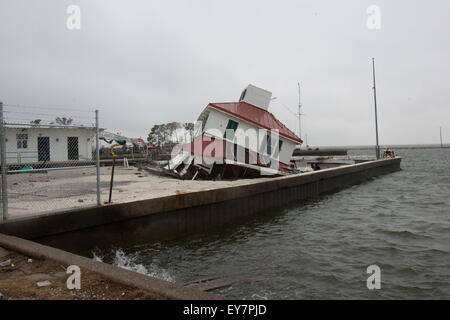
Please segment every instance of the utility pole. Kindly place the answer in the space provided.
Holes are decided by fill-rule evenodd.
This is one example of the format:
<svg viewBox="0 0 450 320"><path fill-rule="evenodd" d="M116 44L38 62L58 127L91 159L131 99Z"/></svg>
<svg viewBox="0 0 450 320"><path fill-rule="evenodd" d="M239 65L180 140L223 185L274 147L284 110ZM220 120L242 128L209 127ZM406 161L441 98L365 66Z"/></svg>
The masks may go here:
<svg viewBox="0 0 450 320"><path fill-rule="evenodd" d="M300 83L298 83L298 90L299 98L298 109L299 125L299 137L301 140L301 102L300 87Z"/></svg>
<svg viewBox="0 0 450 320"><path fill-rule="evenodd" d="M442 127L440 127L440 144L441 148L443 148L442 135Z"/></svg>
<svg viewBox="0 0 450 320"><path fill-rule="evenodd" d="M376 138L376 158L379 159L380 159L380 151L378 135L378 130L377 111L377 107L376 90L375 71L375 62L374 58L372 58L373 74L373 84L374 100L375 114L375 118Z"/></svg>

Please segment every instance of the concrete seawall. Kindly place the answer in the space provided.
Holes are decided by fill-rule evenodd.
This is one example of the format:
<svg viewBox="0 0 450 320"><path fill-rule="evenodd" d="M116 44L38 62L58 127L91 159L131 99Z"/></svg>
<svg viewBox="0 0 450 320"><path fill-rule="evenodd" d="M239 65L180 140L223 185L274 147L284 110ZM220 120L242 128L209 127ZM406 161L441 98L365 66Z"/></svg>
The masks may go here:
<svg viewBox="0 0 450 320"><path fill-rule="evenodd" d="M74 252L80 252L98 247L123 246L153 241L172 240L207 231L218 229L228 224L238 223L256 215L262 211L282 206L291 202L316 196L341 189L349 185L360 183L372 177L400 170L401 157L368 162L302 174L276 178L261 182L255 179L255 183L212 190L187 193L133 202L100 206L8 221L0 225L0 233L12 235L36 241L44 244Z"/></svg>

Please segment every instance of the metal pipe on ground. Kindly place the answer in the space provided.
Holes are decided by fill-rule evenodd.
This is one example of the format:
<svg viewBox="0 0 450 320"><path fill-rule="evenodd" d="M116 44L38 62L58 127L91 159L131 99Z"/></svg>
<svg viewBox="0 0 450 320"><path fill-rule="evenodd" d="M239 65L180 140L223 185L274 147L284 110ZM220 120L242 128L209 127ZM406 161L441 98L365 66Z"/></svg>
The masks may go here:
<svg viewBox="0 0 450 320"><path fill-rule="evenodd" d="M109 195L109 199L108 203L111 203L112 197L112 192L114 177L115 162L115 158L114 156L113 161L111 174L110 189Z"/></svg>
<svg viewBox="0 0 450 320"><path fill-rule="evenodd" d="M110 151L113 157L112 169L111 176L110 186L109 199L108 203L111 203L112 196L112 192L114 177L114 173L115 165L116 155L114 151L113 150L114 147L119 146L121 145L119 144L115 144L111 146Z"/></svg>

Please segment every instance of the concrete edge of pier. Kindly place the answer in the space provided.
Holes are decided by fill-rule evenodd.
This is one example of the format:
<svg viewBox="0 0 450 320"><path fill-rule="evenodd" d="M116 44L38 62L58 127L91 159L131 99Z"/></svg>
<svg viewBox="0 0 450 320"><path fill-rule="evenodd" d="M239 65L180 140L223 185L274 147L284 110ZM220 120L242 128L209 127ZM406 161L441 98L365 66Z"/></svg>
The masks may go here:
<svg viewBox="0 0 450 320"><path fill-rule="evenodd" d="M366 162L300 174L261 180L255 179L254 183L209 190L177 194L163 197L131 202L91 207L10 220L0 224L0 233L17 236L74 252L80 252L96 246L119 246L156 241L172 240L220 228L231 223L239 223L265 210L282 206L291 202L318 196L324 193L337 191L349 185L361 183L373 177L400 170L401 157Z"/></svg>
<svg viewBox="0 0 450 320"><path fill-rule="evenodd" d="M36 259L50 259L66 265L76 265L81 268L100 275L109 280L123 285L141 289L160 297L171 300L222 300L226 298L214 294L182 286L182 285L162 280L118 267L71 253L65 251L13 236L10 236L0 233L0 246Z"/></svg>

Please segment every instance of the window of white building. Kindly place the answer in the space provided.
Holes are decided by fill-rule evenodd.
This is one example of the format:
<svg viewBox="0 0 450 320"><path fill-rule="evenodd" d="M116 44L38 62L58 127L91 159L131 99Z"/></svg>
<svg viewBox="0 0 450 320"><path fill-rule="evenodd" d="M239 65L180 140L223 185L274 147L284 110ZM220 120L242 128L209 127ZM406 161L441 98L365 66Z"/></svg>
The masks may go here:
<svg viewBox="0 0 450 320"><path fill-rule="evenodd" d="M233 140L234 138L235 133L239 124L238 122L231 120L229 120L225 131L224 134L224 138L226 139Z"/></svg>
<svg viewBox="0 0 450 320"><path fill-rule="evenodd" d="M28 134L16 134L17 145L17 149L26 149L28 145Z"/></svg>

